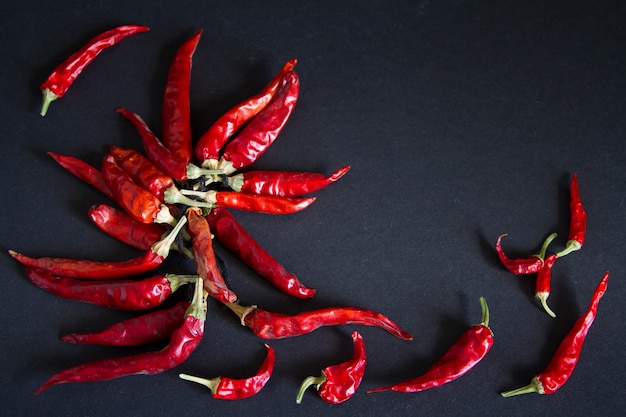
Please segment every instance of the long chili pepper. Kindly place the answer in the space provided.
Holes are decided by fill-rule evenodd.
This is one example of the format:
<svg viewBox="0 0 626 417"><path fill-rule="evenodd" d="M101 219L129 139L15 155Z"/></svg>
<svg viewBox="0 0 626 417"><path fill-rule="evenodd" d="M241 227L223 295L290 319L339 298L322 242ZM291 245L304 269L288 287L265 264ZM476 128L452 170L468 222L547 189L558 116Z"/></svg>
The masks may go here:
<svg viewBox="0 0 626 417"><path fill-rule="evenodd" d="M489 311L485 299L481 296L480 301L482 312L481 322L463 333L459 339L451 346L447 352L422 375L412 379L389 386L374 389L369 391L370 393L390 390L402 392L417 392L437 387L454 380L465 374L484 358L493 345L493 334L489 326Z"/></svg>
<svg viewBox="0 0 626 417"><path fill-rule="evenodd" d="M296 403L300 404L302 400L304 393L308 387L313 386L317 389L319 396L325 401L332 404L342 403L352 397L356 392L361 382L365 372L366 362L366 354L365 345L362 336L357 332L353 332L352 336L354 353L352 358L345 362L335 365L327 367L322 370L321 375L316 377L312 376L305 379L302 383L296 398Z"/></svg>
<svg viewBox="0 0 626 417"><path fill-rule="evenodd" d="M50 293L66 299L80 301L105 307L122 310L143 310L153 308L161 304L182 285L194 282L197 276L188 276L171 274L159 275L139 280L88 281L79 279L56 276L38 269L28 267L25 274L34 285Z"/></svg>
<svg viewBox="0 0 626 417"><path fill-rule="evenodd" d="M109 189L104 180L101 171L85 162L75 157L57 154L58 153L48 152L51 157L65 169L80 179L91 185L103 194L113 200L116 200L113 194Z"/></svg>
<svg viewBox="0 0 626 417"><path fill-rule="evenodd" d="M150 250L139 256L126 261L116 262L102 262L87 260L48 257L34 258L9 250L9 254L25 266L40 269L54 275L92 280L122 278L140 274L154 269L161 264L168 255L171 247L178 234L186 222L186 218L182 216L173 230L152 246Z"/></svg>
<svg viewBox="0 0 626 417"><path fill-rule="evenodd" d="M285 64L281 70L263 90L258 94L240 103L225 113L201 136L196 145L195 152L197 159L202 162L203 167L216 167L220 155L220 151L232 135L236 132L247 122L259 113L272 100L279 88L284 85L285 74L293 70L297 61L293 59Z"/></svg>
<svg viewBox="0 0 626 417"><path fill-rule="evenodd" d="M561 257L564 256L574 251L581 249L582 245L583 245L586 231L586 222L587 216L581 201L579 188L576 174L574 174L572 178L570 190L570 213L571 213L569 234L566 246L562 251L557 254Z"/></svg>
<svg viewBox="0 0 626 417"><path fill-rule="evenodd" d="M245 307L238 304L225 303L240 319L242 325L250 328L254 334L261 338L270 340L304 335L324 326L332 326L352 324L378 327L398 338L406 340L412 340L413 336L403 330L389 318L380 313L368 309L352 307L335 307L303 312L295 315L290 315L266 311L258 308L254 305Z"/></svg>
<svg viewBox="0 0 626 417"><path fill-rule="evenodd" d="M542 306L547 313L552 317L556 317L556 314L551 310L547 304L547 300L549 296L550 292L551 280L551 269L558 256L555 254L549 256L545 259L543 267L539 271L537 276L536 283L535 298L541 302Z"/></svg>
<svg viewBox="0 0 626 417"><path fill-rule="evenodd" d="M206 300L203 294L201 279L199 277L192 303L185 313L185 318L182 325L173 332L169 344L162 350L155 352L150 352L129 356L95 361L69 368L54 375L34 393L38 394L53 385L71 382L84 382L108 380L128 375L143 374L157 374L173 368L184 362L198 346L204 334L204 325L206 318Z"/></svg>
<svg viewBox="0 0 626 417"><path fill-rule="evenodd" d="M211 230L207 221L202 215L201 210L192 208L187 211L188 225L188 230L191 237L195 263L198 274L203 280L205 289L211 297L223 302L234 302L237 298L236 294L229 290L217 264L213 249Z"/></svg>
<svg viewBox="0 0 626 417"><path fill-rule="evenodd" d="M602 279L594 291L590 304L586 312L577 320L572 328L563 340L549 363L545 369L534 377L529 385L521 388L501 393L502 397L507 397L534 392L540 394L552 394L562 387L564 383L568 380L574 370L579 358L586 336L597 314L598 305L606 290L608 281L609 272L606 272Z"/></svg>
<svg viewBox="0 0 626 417"><path fill-rule="evenodd" d="M40 88L43 96L43 104L41 110L41 116L45 116L51 102L63 96L84 68L94 60L97 55L105 49L118 43L123 39L131 35L149 30L147 26L127 25L114 28L95 37L89 41L55 68L45 81L41 84Z"/></svg>
<svg viewBox="0 0 626 417"><path fill-rule="evenodd" d="M114 157L116 162L121 169L128 174L133 181L138 185L147 190L162 201L164 192L168 188L174 184L172 178L166 175L144 156L140 153L134 150L120 148L116 146L112 146L108 152Z"/></svg>
<svg viewBox="0 0 626 417"><path fill-rule="evenodd" d="M349 166L344 166L328 176L319 173L305 172L263 171L250 171L238 174L228 177L229 186L235 191L251 194L280 196L285 197L296 197L311 193L323 188L336 181L344 175L350 168Z"/></svg>
<svg viewBox="0 0 626 417"><path fill-rule="evenodd" d="M286 83L269 104L255 116L239 134L226 145L218 167L223 169L227 175L239 169L249 166L270 146L284 127L296 104L300 88L298 76L295 72L291 71L285 74Z"/></svg>
<svg viewBox="0 0 626 417"><path fill-rule="evenodd" d="M116 323L100 331L89 333L73 333L62 336L61 341L73 344L87 344L113 346L136 346L158 342L169 339L174 331L181 325L185 317L185 313L191 304L186 301L181 301L168 308L154 311Z"/></svg>
<svg viewBox="0 0 626 417"><path fill-rule="evenodd" d="M539 272L542 268L544 264L544 260L549 244L557 237L557 233L552 233L547 237L542 246L540 253L526 258L509 258L504 252L501 246L501 240L507 234L503 234L498 237L495 248L501 262L505 268L516 275L531 274Z"/></svg>
<svg viewBox="0 0 626 417"><path fill-rule="evenodd" d="M214 208L206 217L212 232L214 233L218 241L260 275L265 278L276 287L285 293L298 298L311 298L315 293L315 289L309 288L303 285L294 274L288 271L274 258L269 254L251 237L228 211L220 208Z"/></svg>
<svg viewBox="0 0 626 417"><path fill-rule="evenodd" d="M181 379L201 384L210 389L213 398L224 400L238 400L251 397L259 392L266 384L269 380L273 372L276 358L274 349L270 346L266 344L268 351L265 358L257 372L254 376L242 379L234 379L221 376L209 379L198 377L183 373L178 375Z"/></svg>

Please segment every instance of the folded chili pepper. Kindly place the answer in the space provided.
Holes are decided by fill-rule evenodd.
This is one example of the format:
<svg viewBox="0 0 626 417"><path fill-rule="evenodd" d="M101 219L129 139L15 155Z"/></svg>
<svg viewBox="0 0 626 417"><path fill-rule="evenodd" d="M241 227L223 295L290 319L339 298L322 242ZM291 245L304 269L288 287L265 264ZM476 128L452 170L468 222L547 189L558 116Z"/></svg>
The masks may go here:
<svg viewBox="0 0 626 417"><path fill-rule="evenodd" d="M96 168L77 158L70 156L62 155L51 152L47 152L51 157L65 169L80 179L91 185L112 200L116 200L113 194L104 181L101 171Z"/></svg>
<svg viewBox="0 0 626 417"><path fill-rule="evenodd" d="M586 222L587 216L581 201L579 188L576 174L574 174L572 178L570 190L570 210L571 214L570 221L570 226L568 240L565 248L557 254L560 257L564 256L574 251L581 249L584 242L586 230Z"/></svg>
<svg viewBox="0 0 626 417"><path fill-rule="evenodd" d="M166 175L149 160L140 153L134 150L120 148L116 146L112 146L108 153L113 156L118 166L129 175L132 181L158 198L163 202L163 195L165 190L174 184L172 178Z"/></svg>
<svg viewBox="0 0 626 417"><path fill-rule="evenodd" d="M501 262L505 268L516 275L531 274L539 272L542 268L544 264L544 261L549 244L557 237L557 233L552 233L547 237L542 246L539 254L533 255L527 258L509 258L504 252L501 246L501 241L503 237L508 235L503 234L498 237L495 248Z"/></svg>

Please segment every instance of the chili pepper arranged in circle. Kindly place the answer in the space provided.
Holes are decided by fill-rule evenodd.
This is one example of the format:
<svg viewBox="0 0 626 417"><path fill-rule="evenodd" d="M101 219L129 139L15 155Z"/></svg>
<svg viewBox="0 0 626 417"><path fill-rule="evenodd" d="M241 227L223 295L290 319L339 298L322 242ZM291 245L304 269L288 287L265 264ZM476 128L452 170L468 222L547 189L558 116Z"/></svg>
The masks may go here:
<svg viewBox="0 0 626 417"><path fill-rule="evenodd" d="M85 162L77 158L70 156L57 154L52 152L47 153L58 163L69 172L85 182L91 185L103 194L110 198L112 200L116 200L113 194L109 189L103 178L101 171Z"/></svg>
<svg viewBox="0 0 626 417"><path fill-rule="evenodd" d="M150 161L140 153L134 150L120 148L116 146L112 146L108 153L113 156L117 165L130 177L132 181L142 188L163 201L163 195L165 190L174 184L172 178L166 175Z"/></svg>

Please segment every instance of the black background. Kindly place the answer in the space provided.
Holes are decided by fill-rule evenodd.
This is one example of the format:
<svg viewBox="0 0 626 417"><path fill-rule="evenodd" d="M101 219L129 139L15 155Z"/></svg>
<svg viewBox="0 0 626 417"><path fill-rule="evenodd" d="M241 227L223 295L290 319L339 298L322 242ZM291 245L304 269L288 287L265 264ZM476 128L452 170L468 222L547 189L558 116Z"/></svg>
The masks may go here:
<svg viewBox="0 0 626 417"><path fill-rule="evenodd" d="M20 265L7 255L2 257L0 402L7 415L101 416L222 415L406 415L435 416L619 415L625 407L624 313L626 151L624 145L626 102L626 3L619 1L465 1L315 2L175 1L40 2L8 0L1 3L2 32L0 77L2 228L1 247L36 256L57 256L120 261L139 254L95 229L85 214L90 205L107 199L66 172L45 154L49 151L73 155L97 166L109 145L142 149L134 130L113 109L123 106L139 113L159 134L162 91L170 60L180 43L201 27L205 30L194 58L191 92L192 126L196 139L224 111L260 90L287 59L297 58L301 97L286 129L254 168L330 172L349 163L353 169L339 182L315 194L319 199L305 211L285 217L235 212L237 219L272 254L318 293L309 301L294 300L274 290L221 248L216 248L227 266L229 283L243 303L288 313L337 305L354 305L384 312L416 337L412 342L398 340L376 328L358 328L365 338L369 358L365 379L354 398L335 407L308 391L299 407L294 400L301 379L351 357L350 326L321 329L306 336L272 342L278 357L274 376L257 397L237 402L215 401L204 388L178 379L178 370L205 376L245 377L257 370L266 349L231 313L210 302L205 337L197 351L178 369L155 376L134 376L106 382L57 385L35 397L34 390L56 371L90 360L133 353L141 350L68 345L57 340L65 333L98 329L130 315L55 297L29 284ZM586 246L554 264L551 304L558 318L550 319L533 299L534 279L509 274L500 266L492 246L500 233L510 234L502 244L512 257L534 253L549 232L560 233L550 250L558 251L566 240L569 224L569 180L576 171L588 217ZM437 389L415 394L388 393L366 394L366 390L419 375L480 317L479 295L488 300L496 343L485 359L463 378ZM524 385L545 365L577 317L586 309L593 290L606 270L612 271L609 286L573 376L556 395L501 398L498 392ZM39 85L54 66L96 34L123 23L149 25L152 31L134 36L102 54L78 79L64 98L53 103L46 118L39 117ZM169 258L162 271L188 271L191 265Z"/></svg>

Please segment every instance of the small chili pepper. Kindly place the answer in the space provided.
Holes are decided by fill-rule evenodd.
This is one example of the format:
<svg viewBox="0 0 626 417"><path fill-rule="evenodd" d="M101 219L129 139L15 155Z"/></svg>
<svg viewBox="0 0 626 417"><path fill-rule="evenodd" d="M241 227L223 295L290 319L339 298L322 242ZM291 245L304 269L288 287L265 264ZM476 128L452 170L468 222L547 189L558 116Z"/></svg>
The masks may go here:
<svg viewBox="0 0 626 417"><path fill-rule="evenodd" d="M319 173L303 172L267 171L250 171L238 174L228 177L229 186L235 191L251 194L262 195L268 195L286 197L296 197L311 193L323 188L342 177L350 168L348 165L327 176Z"/></svg>
<svg viewBox="0 0 626 417"><path fill-rule="evenodd" d="M302 384L296 398L296 403L300 404L307 388L314 385L320 397L325 401L332 404L339 404L351 398L356 392L361 382L365 372L366 362L366 352L364 342L362 336L357 332L353 332L352 336L354 352L351 359L343 363L327 367L322 370L321 375L317 377L311 376L305 379Z"/></svg>
<svg viewBox="0 0 626 417"><path fill-rule="evenodd" d="M186 301L181 301L168 308L154 311L122 321L97 332L87 333L73 333L62 336L61 341L73 344L85 344L115 346L136 346L154 343L169 339L174 331L183 323L186 311L189 307L190 303Z"/></svg>
<svg viewBox="0 0 626 417"><path fill-rule="evenodd" d="M489 311L485 299L481 296L480 301L482 312L481 322L463 333L453 346L422 375L391 386L378 388L368 391L370 393L390 390L401 392L418 392L437 387L454 380L465 374L484 358L493 345L493 334L489 326Z"/></svg>
<svg viewBox="0 0 626 417"><path fill-rule="evenodd" d="M582 245L583 245L586 231L586 222L587 216L581 201L579 188L576 174L574 174L571 182L570 193L570 213L571 211L570 226L568 240L565 248L557 254L560 257L564 256L574 251L581 249Z"/></svg>
<svg viewBox="0 0 626 417"><path fill-rule="evenodd" d="M91 185L103 194L113 200L115 200L115 198L104 181L101 171L81 160L75 157L57 154L58 153L48 152L51 157L65 169L80 179Z"/></svg>
<svg viewBox="0 0 626 417"><path fill-rule="evenodd" d="M304 286L295 275L288 271L274 258L263 249L241 226L227 210L215 207L206 217L212 232L214 233L218 241L260 275L265 278L277 288L285 293L298 298L310 298L315 294L315 290Z"/></svg>
<svg viewBox="0 0 626 417"><path fill-rule="evenodd" d="M114 157L116 162L121 169L128 174L135 183L163 201L163 195L165 190L174 184L172 178L166 175L150 161L140 153L134 150L120 148L116 146L112 146L109 153Z"/></svg>
<svg viewBox="0 0 626 417"><path fill-rule="evenodd" d="M508 258L501 246L501 240L506 234L500 235L496 243L496 251L503 266L508 270L516 275L531 274L539 272L542 268L544 264L544 260L549 244L557 237L557 233L552 233L547 237L542 246L540 253L526 258Z"/></svg>
<svg viewBox="0 0 626 417"><path fill-rule="evenodd" d="M258 94L240 103L220 117L199 139L195 149L195 153L198 160L202 161L203 167L217 166L220 151L232 135L238 131L243 125L259 113L272 100L279 88L283 86L285 81L285 75L295 67L296 60L292 59L285 64L281 70L263 90Z"/></svg>
<svg viewBox="0 0 626 417"><path fill-rule="evenodd" d="M254 305L246 307L238 304L225 303L240 319L242 325L250 328L254 334L263 339L277 339L302 335L309 333L321 327L352 324L378 327L398 338L406 340L412 340L413 336L403 330L389 318L380 313L371 310L353 307L335 307L303 312L295 315L290 315L266 311L258 308Z"/></svg>
<svg viewBox="0 0 626 417"><path fill-rule="evenodd" d="M609 272L606 272L593 294L591 302L586 312L577 320L572 328L563 340L549 363L545 369L534 377L529 385L521 388L501 393L502 397L507 397L534 392L540 394L552 394L562 387L572 374L579 359L584 342L590 328L597 314L598 305L606 290L608 281Z"/></svg>
<svg viewBox="0 0 626 417"><path fill-rule="evenodd" d="M273 372L276 358L274 349L270 346L265 344L268 350L267 354L256 374L252 377L241 379L234 379L221 376L210 379L202 378L182 373L178 375L181 379L201 384L210 389L213 398L224 400L238 400L251 397L259 392L266 384L269 380Z"/></svg>
<svg viewBox="0 0 626 417"><path fill-rule="evenodd" d="M545 259L543 267L539 271L537 276L536 283L535 298L541 302L542 306L547 313L552 317L556 317L556 314L551 310L547 304L547 300L549 296L550 292L551 280L551 269L553 265L557 258L557 254L554 254L549 256Z"/></svg>
<svg viewBox="0 0 626 417"><path fill-rule="evenodd" d="M43 95L43 104L41 110L41 116L45 116L51 102L63 96L84 68L94 60L97 55L107 48L117 44L123 39L131 35L150 30L145 26L127 25L114 28L99 35L90 40L86 44L56 67L40 87Z"/></svg>
<svg viewBox="0 0 626 417"><path fill-rule="evenodd" d="M143 374L157 374L173 368L184 362L198 346L204 333L204 325L206 318L206 300L203 293L201 280L199 277L193 300L186 312L183 324L173 332L169 344L161 351L143 353L124 357L99 360L69 368L54 375L39 388L34 394L38 394L53 385L72 382L83 382L108 380L128 375Z"/></svg>

